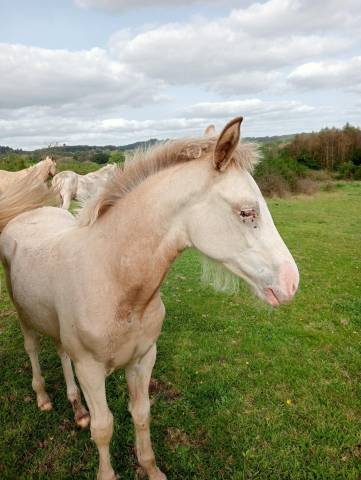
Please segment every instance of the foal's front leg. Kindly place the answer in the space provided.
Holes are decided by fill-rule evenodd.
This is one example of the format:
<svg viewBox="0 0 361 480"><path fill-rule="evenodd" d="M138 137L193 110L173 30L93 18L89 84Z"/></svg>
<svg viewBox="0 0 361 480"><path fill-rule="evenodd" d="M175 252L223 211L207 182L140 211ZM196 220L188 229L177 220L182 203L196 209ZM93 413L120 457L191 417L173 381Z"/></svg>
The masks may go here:
<svg viewBox="0 0 361 480"><path fill-rule="evenodd" d="M130 397L129 408L135 425L136 441L136 450L139 463L145 470L150 480L166 480L166 476L160 470L156 464L154 453L151 445L150 432L150 414L149 385L151 377L151 373L156 359L156 346L155 343L144 357L126 368L126 375Z"/></svg>

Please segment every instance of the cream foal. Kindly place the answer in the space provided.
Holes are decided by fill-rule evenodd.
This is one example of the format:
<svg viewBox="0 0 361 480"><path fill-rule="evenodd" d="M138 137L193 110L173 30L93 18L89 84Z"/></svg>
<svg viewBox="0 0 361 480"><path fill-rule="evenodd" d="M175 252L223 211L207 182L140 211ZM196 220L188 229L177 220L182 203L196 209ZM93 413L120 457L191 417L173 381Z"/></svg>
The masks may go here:
<svg viewBox="0 0 361 480"><path fill-rule="evenodd" d="M48 156L45 159L32 166L22 170L14 172L4 170L0 170L0 192L4 192L9 186L18 181L21 180L31 173L32 174L37 174L39 179L45 182L47 181L49 177L53 177L56 172L56 162L52 157Z"/></svg>
<svg viewBox="0 0 361 480"><path fill-rule="evenodd" d="M72 171L63 171L54 176L52 183L55 189L59 192L62 203L61 207L65 209L69 209L71 200L79 200L83 201L99 193L109 179L114 174L117 169L116 164L109 164L94 172L84 175L80 175Z"/></svg>
<svg viewBox="0 0 361 480"><path fill-rule="evenodd" d="M157 147L130 162L123 173L116 176L99 198L83 209L78 220L66 210L47 207L20 215L6 226L0 238L0 251L7 273L9 289L18 311L28 353L33 367L33 385L40 409L52 408L39 368L37 334L41 333L53 337L62 361L69 397L77 416L86 423L86 415L74 380L69 357L73 361L78 379L90 411L91 433L99 452L98 480L112 480L116 478L110 462L109 445L113 431L113 416L107 405L105 379L114 369L125 368L130 397L129 408L135 424L137 454L139 462L151 480L165 480L165 476L157 467L151 444L149 427L150 407L148 388L156 356L156 342L161 330L165 309L160 296L160 286L172 262L186 247L193 247L247 281L261 298L273 306L290 300L296 291L299 279L296 264L277 231L263 197L249 172L255 154L252 146L239 144L241 117L228 123L218 138L178 141Z"/></svg>

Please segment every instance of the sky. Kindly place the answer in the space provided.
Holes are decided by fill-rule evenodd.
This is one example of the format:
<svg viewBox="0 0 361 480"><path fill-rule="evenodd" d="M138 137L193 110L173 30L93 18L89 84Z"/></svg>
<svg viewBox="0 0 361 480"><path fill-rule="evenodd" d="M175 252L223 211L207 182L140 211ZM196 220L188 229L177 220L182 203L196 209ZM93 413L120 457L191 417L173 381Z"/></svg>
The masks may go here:
<svg viewBox="0 0 361 480"><path fill-rule="evenodd" d="M268 136L312 131L327 127L341 127L347 122L361 127L361 0L270 0L266 1L236 0L0 0L0 145L29 149L58 144L122 145L151 138L160 139L200 135L211 122L219 130L233 117L243 115L242 136Z"/></svg>

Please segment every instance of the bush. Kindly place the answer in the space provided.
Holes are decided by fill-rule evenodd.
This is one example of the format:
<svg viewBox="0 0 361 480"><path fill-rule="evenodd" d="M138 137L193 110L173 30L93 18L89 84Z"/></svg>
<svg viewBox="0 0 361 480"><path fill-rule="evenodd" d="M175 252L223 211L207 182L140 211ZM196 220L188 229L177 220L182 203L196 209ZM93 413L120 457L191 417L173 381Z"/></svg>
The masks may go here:
<svg viewBox="0 0 361 480"><path fill-rule="evenodd" d="M109 162L112 163L123 164L125 160L125 155L123 151L119 151L115 150L110 153Z"/></svg>
<svg viewBox="0 0 361 480"><path fill-rule="evenodd" d="M254 174L255 179L259 185L262 192L267 196L285 196L291 193L299 193L300 185L298 182L301 177L306 177L308 169L291 157L290 157L282 150L278 144L270 144L262 147L263 158L256 168ZM307 185L310 186L310 180Z"/></svg>
<svg viewBox="0 0 361 480"><path fill-rule="evenodd" d="M72 159L68 157L64 157L59 159L56 159L57 163L57 172L68 170L73 171L78 174L84 175L91 172L98 170L100 167L100 165L96 163L87 161L83 162L79 162Z"/></svg>
<svg viewBox="0 0 361 480"><path fill-rule="evenodd" d="M326 170L309 170L307 173L307 177L308 177L317 182L329 182L332 178L332 176L330 172Z"/></svg>
<svg viewBox="0 0 361 480"><path fill-rule="evenodd" d="M110 156L108 152L101 151L96 151L91 159L91 161L96 163L98 164L105 165L108 161Z"/></svg>
<svg viewBox="0 0 361 480"><path fill-rule="evenodd" d="M343 178L351 180L361 180L361 165L356 165L352 162L350 161L344 163L339 166L338 170L338 174L339 178Z"/></svg>
<svg viewBox="0 0 361 480"><path fill-rule="evenodd" d="M289 186L285 180L281 175L277 174L269 174L271 175L262 176L257 179L258 185L264 195L268 197L284 197L290 194Z"/></svg>
<svg viewBox="0 0 361 480"><path fill-rule="evenodd" d="M9 153L1 158L0 161L0 169L2 170L13 171L18 171L27 168L32 165L32 163L28 158L27 156L14 153Z"/></svg>
<svg viewBox="0 0 361 480"><path fill-rule="evenodd" d="M297 180L294 193L296 193L310 195L317 193L319 190L319 185L315 181L308 177L302 177L298 179Z"/></svg>

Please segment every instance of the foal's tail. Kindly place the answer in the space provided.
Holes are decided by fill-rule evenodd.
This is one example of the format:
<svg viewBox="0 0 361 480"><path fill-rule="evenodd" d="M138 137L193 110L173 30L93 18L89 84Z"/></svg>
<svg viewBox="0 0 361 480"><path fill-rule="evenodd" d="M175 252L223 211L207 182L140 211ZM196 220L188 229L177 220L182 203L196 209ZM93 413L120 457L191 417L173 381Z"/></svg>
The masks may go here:
<svg viewBox="0 0 361 480"><path fill-rule="evenodd" d="M56 195L54 191L49 189L45 183L39 179L37 173L31 173L22 179L12 184L4 191L0 195L0 233L8 222L21 213L41 207L50 204L54 204L54 202Z"/></svg>

